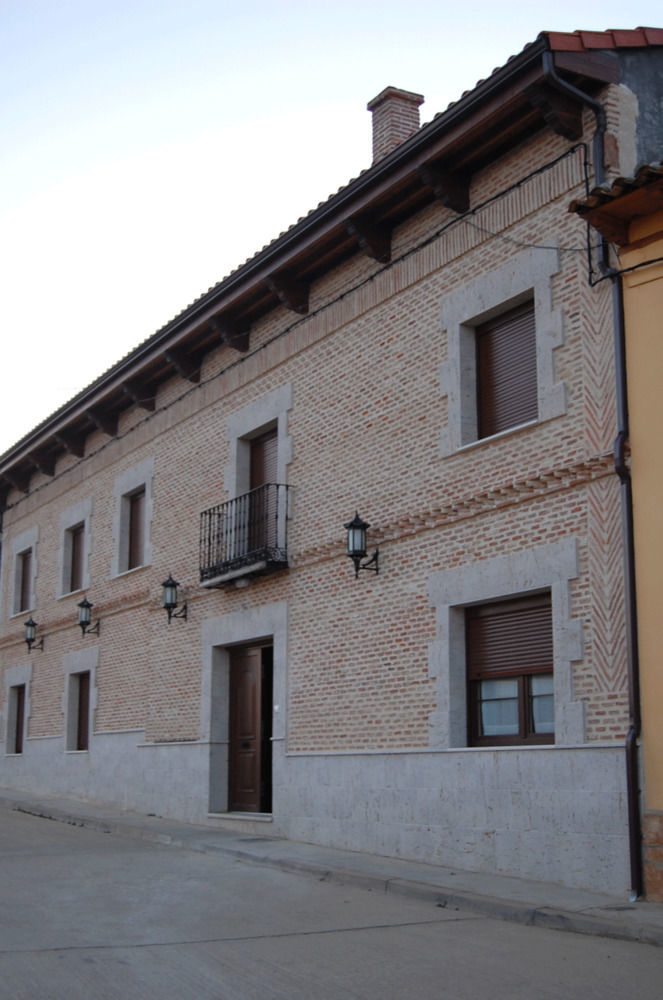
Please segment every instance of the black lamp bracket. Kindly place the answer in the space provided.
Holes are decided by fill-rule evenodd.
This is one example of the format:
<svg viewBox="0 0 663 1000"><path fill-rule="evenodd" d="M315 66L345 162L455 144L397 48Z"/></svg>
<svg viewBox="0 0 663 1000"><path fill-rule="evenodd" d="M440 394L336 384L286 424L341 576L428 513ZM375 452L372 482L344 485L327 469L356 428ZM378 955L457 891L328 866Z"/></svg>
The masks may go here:
<svg viewBox="0 0 663 1000"><path fill-rule="evenodd" d="M353 558L355 569L355 577L357 578L360 570L369 570L374 572L377 574L379 571L379 552L376 548L372 556L362 564L361 557L355 556Z"/></svg>
<svg viewBox="0 0 663 1000"><path fill-rule="evenodd" d="M166 607L168 615L168 622L170 625L171 618L180 618L187 622L188 618L188 607L187 602L184 602L179 610L175 611L172 607Z"/></svg>

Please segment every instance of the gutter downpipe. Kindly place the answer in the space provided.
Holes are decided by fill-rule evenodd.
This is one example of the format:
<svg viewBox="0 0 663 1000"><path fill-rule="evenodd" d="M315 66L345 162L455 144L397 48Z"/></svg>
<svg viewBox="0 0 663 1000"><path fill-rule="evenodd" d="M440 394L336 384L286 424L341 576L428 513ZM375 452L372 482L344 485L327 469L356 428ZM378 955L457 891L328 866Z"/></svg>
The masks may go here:
<svg viewBox="0 0 663 1000"><path fill-rule="evenodd" d="M622 275L609 265L608 246L599 233L599 265L603 277L611 279L613 299L613 318L618 428L613 448L614 468L620 482L622 519L623 561L627 650L627 666L629 685L629 726L625 744L629 846L632 902L642 896L644 887L642 849L642 830L640 802L638 744L641 728L640 685L633 520L633 506L631 476L625 455L629 432L623 293ZM593 161L596 186L601 186L605 180L604 159L604 139L606 128L606 115L603 106L588 95L558 76L555 70L552 52L547 51L542 54L543 73L548 83L560 92L573 97L591 109L596 116L596 130L593 137Z"/></svg>

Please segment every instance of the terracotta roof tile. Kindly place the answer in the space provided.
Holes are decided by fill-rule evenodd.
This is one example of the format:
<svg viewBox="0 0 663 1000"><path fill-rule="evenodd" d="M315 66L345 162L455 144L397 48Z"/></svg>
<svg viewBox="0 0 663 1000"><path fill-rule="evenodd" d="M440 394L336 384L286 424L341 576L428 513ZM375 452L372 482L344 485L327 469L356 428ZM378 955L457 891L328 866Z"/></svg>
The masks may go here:
<svg viewBox="0 0 663 1000"><path fill-rule="evenodd" d="M620 30L592 31L576 31L571 33L557 32L541 32L547 38L551 49L555 51L570 51L577 52L598 49L609 49L635 47L643 47L663 45L663 29L650 27L640 27L633 29Z"/></svg>
<svg viewBox="0 0 663 1000"><path fill-rule="evenodd" d="M663 181L663 162L656 164L644 164L640 166L633 177L617 177L609 187L603 186L594 188L586 198L573 200L568 209L582 215L594 209L608 206L623 197L650 185Z"/></svg>

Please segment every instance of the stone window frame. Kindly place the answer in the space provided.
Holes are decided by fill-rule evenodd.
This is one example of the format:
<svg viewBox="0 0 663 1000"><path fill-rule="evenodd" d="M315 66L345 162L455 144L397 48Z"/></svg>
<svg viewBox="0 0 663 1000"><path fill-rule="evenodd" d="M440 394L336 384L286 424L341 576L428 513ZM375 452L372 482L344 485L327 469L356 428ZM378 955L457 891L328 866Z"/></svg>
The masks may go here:
<svg viewBox="0 0 663 1000"><path fill-rule="evenodd" d="M229 499L235 499L250 491L251 440L275 427L277 431L277 460L276 480L278 484L287 484L287 468L292 459L293 442L288 432L288 413L292 406L292 383L287 383L247 405L228 417L226 423L226 434L228 445L228 458L224 471L224 485ZM279 499L276 546L286 549L286 526L290 513L287 496L285 492Z"/></svg>
<svg viewBox="0 0 663 1000"><path fill-rule="evenodd" d="M244 407L228 417L226 424L226 436L228 444L228 458L224 471L224 486L230 500L248 491L250 479L250 440L275 426L277 430L277 482L285 484L287 480L287 466L292 460L292 439L288 432L288 412L292 407L292 383L287 383Z"/></svg>
<svg viewBox="0 0 663 1000"><path fill-rule="evenodd" d="M90 528L92 512L92 498L86 498L67 509L60 517L60 545L58 553L58 591L56 595L57 599L87 590L90 586L89 561L91 550L91 532ZM81 586L77 591L70 591L67 586L71 570L71 530L82 523L84 532L83 563L83 576Z"/></svg>
<svg viewBox="0 0 663 1000"><path fill-rule="evenodd" d="M286 737L288 618L288 602L277 602L241 610L205 620L202 625L201 728L201 739L209 744L209 813L223 813L228 811L229 695L230 659L228 647L270 640L273 651L273 679L272 702L273 706L272 745L285 744ZM274 753L272 759L274 793L280 784L280 754ZM272 816L278 804L273 800Z"/></svg>
<svg viewBox="0 0 663 1000"><path fill-rule="evenodd" d="M30 694L30 688L32 677L32 664L28 662L22 665L6 669L4 676L5 696L5 716L4 737L5 755L10 756L21 756L8 748L15 744L15 719L13 715L11 704L11 689L23 685L25 689L24 712L23 723L24 727L23 736L24 746L27 735L29 718L31 713Z"/></svg>
<svg viewBox="0 0 663 1000"><path fill-rule="evenodd" d="M563 415L566 411L566 391L564 382L555 382L553 351L564 343L562 311L552 307L552 277L560 272L560 255L558 249L533 248L517 254L502 266L468 282L445 297L441 305L441 326L447 333L448 360L440 367L440 394L448 399L448 422L440 441L440 455L446 457L466 447L480 445L500 438L524 426L529 426ZM477 418L476 327L528 300L533 298L535 313L538 417L534 420L509 428L489 437L478 438Z"/></svg>
<svg viewBox="0 0 663 1000"><path fill-rule="evenodd" d="M36 525L22 532L13 539L11 545L11 584L10 605L11 609L10 618L28 614L36 608L36 591L35 584L38 571L38 553L39 527ZM30 599L28 608L19 608L21 588L21 557L26 551L31 551L30 588Z"/></svg>
<svg viewBox="0 0 663 1000"><path fill-rule="evenodd" d="M555 701L555 745L580 745L586 742L584 703L573 699L573 663L583 659L583 620L571 618L570 582L579 576L577 541L573 538L569 538L525 551L503 555L432 574L429 578L430 603L436 609L437 638L429 647L429 676L437 682L437 706L429 721L430 747L441 749L468 748L467 715L467 678L465 626L465 610L468 606L548 591L552 601L554 695ZM472 750L500 751L500 747L479 747Z"/></svg>
<svg viewBox="0 0 663 1000"><path fill-rule="evenodd" d="M64 749L66 753L89 753L93 739L94 731L93 722L98 700L98 692L96 682L96 672L99 662L99 646L94 646L82 651L68 654L63 658L64 685L61 705L64 718ZM88 748L84 750L76 750L78 727L78 692L77 685L71 680L74 676L88 671L90 677L89 688L89 722L88 727L89 735Z"/></svg>
<svg viewBox="0 0 663 1000"><path fill-rule="evenodd" d="M138 571L152 564L151 526L153 515L153 493L154 457L150 457L117 476L114 485L115 509L113 524L113 553L111 563L111 578ZM128 568L129 540L130 496L143 489L145 490L143 559L140 566Z"/></svg>

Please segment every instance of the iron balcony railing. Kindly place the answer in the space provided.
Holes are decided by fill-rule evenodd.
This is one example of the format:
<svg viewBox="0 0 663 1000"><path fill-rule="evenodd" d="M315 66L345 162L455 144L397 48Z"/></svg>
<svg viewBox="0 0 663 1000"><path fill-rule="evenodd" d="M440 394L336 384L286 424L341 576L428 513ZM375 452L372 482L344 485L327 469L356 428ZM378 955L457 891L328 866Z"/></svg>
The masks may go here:
<svg viewBox="0 0 663 1000"><path fill-rule="evenodd" d="M202 584L243 570L263 572L287 566L288 485L270 483L202 512L200 527L200 578Z"/></svg>

